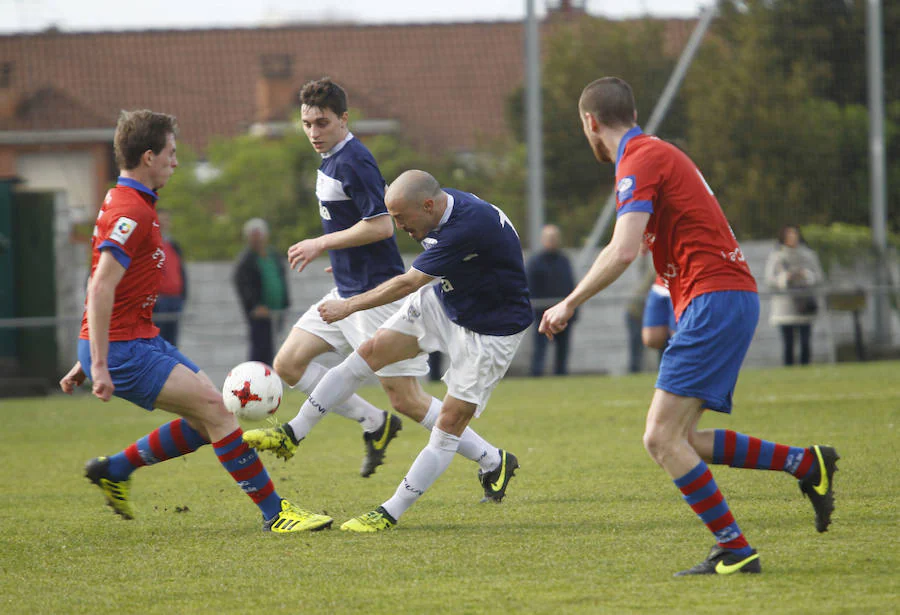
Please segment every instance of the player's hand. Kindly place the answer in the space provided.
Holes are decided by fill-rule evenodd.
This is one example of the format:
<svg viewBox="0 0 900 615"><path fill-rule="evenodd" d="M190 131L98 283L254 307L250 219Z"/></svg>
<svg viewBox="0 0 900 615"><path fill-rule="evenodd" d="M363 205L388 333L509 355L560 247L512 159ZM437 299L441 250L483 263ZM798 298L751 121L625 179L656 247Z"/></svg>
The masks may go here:
<svg viewBox="0 0 900 615"><path fill-rule="evenodd" d="M570 307L567 301L563 301L545 310L539 328L539 333L543 334L552 340L554 335L559 333L567 327L568 322L572 317L574 313L574 308Z"/></svg>
<svg viewBox="0 0 900 615"><path fill-rule="evenodd" d="M265 305L256 305L250 313L251 318L256 319L265 319L270 317L270 312L269 308Z"/></svg>
<svg viewBox="0 0 900 615"><path fill-rule="evenodd" d="M323 237L306 239L291 246L288 251L288 258L292 270L295 269L299 272L302 272L308 264L322 254L325 248Z"/></svg>
<svg viewBox="0 0 900 615"><path fill-rule="evenodd" d="M91 378L93 385L92 391L94 395L103 401L110 401L115 387L111 380L111 376L107 367L100 367L92 364L91 373Z"/></svg>
<svg viewBox="0 0 900 615"><path fill-rule="evenodd" d="M62 391L67 394L72 394L75 388L82 385L86 378L86 375L79 361L77 361L67 374L60 380L59 384Z"/></svg>
<svg viewBox="0 0 900 615"><path fill-rule="evenodd" d="M322 319L328 324L344 319L352 313L349 308L346 300L328 300L323 302L318 306L318 311Z"/></svg>

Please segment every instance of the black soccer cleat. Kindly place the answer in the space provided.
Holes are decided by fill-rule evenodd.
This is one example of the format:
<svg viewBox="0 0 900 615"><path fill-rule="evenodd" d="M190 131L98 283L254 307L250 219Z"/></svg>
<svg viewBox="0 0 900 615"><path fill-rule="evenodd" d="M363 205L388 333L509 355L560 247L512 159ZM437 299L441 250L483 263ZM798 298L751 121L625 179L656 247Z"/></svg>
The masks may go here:
<svg viewBox="0 0 900 615"><path fill-rule="evenodd" d="M674 577L698 575L727 575L737 573L761 573L761 566L759 556L756 550L752 550L750 555L742 557L731 551L718 545L714 545L705 560L689 569L684 570L674 573Z"/></svg>
<svg viewBox="0 0 900 615"><path fill-rule="evenodd" d="M373 474L378 466L383 464L387 446L402 428L402 422L400 418L392 414L386 412L386 418L384 423L380 429L371 433L365 431L363 435L366 454L360 471L361 477L367 477Z"/></svg>
<svg viewBox="0 0 900 615"><path fill-rule="evenodd" d="M104 495L107 505L111 507L115 513L128 520L134 519L134 511L130 499L130 478L123 481L116 481L111 479L108 472L110 460L102 456L91 460L86 464L85 471L86 478L99 487Z"/></svg>
<svg viewBox="0 0 900 615"><path fill-rule="evenodd" d="M501 461L495 470L488 472L479 471L478 478L484 489L484 496L480 503L491 502L500 503L504 497L506 489L511 479L514 475L519 466L517 459L512 453L499 449Z"/></svg>
<svg viewBox="0 0 900 615"><path fill-rule="evenodd" d="M817 532L826 532L831 522L831 516L834 510L833 479L834 474L837 470L836 463L840 457L832 446L814 445L807 449L815 456L819 471L814 473L810 476L799 481L799 487L802 493L808 497L815 511L815 523Z"/></svg>

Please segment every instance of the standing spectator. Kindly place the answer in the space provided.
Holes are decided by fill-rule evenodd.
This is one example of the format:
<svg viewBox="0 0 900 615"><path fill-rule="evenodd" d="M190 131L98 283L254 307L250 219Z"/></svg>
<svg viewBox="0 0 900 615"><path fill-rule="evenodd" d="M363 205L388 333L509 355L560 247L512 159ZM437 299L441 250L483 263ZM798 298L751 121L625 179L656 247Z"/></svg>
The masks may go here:
<svg viewBox="0 0 900 615"><path fill-rule="evenodd" d="M570 261L560 249L561 239L560 229L555 225L549 224L543 227L541 235L542 251L532 256L528 263L527 270L528 283L534 307L535 327L534 348L531 367L531 375L537 377L543 374L548 339L537 331L537 323L540 323L545 309L560 299L568 295L574 288L574 278ZM571 327L574 317L569 322L569 326L554 336L555 350L555 375L564 375L568 373L567 365Z"/></svg>
<svg viewBox="0 0 900 615"><path fill-rule="evenodd" d="M783 340L783 361L785 366L794 364L794 341L796 333L800 341L800 364L804 365L809 364L811 355L811 327L818 310L817 301L812 290L807 294L796 294L799 289L811 289L825 280L817 254L807 246L797 226L787 225L780 230L777 249L771 253L767 261L764 280L769 287L778 291L793 291L777 295L772 298L770 324L779 327Z"/></svg>
<svg viewBox="0 0 900 615"><path fill-rule="evenodd" d="M258 361L271 365L274 357L274 334L280 327L283 311L290 304L283 260L268 246L269 230L267 223L259 218L253 218L245 223L243 230L246 247L239 257L233 280L248 322L250 342L249 360Z"/></svg>
<svg viewBox="0 0 900 615"><path fill-rule="evenodd" d="M159 226L162 238L161 248L165 254L162 269L162 275L159 287L159 294L154 309L154 322L160 330L160 336L174 346L177 346L180 319L187 296L188 290L188 282L181 247L171 236L171 214L166 210L157 208ZM161 314L161 318L155 318Z"/></svg>

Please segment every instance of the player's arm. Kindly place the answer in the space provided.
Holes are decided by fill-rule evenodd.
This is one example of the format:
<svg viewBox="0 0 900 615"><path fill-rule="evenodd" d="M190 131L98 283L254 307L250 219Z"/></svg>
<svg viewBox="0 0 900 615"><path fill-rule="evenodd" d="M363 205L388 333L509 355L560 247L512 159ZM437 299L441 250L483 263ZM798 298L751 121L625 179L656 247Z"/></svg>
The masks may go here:
<svg viewBox="0 0 900 615"><path fill-rule="evenodd" d="M393 223L389 215L385 214L361 220L349 228L339 231L304 240L291 246L288 251L288 256L291 268L301 272L313 260L326 251L366 245L390 238L394 232Z"/></svg>
<svg viewBox="0 0 900 615"><path fill-rule="evenodd" d="M608 245L603 248L588 272L571 293L561 302L545 311L538 331L551 337L565 328L575 309L619 278L639 254L645 228L649 219L650 213L639 211L633 211L621 215L616 221L612 239Z"/></svg>
<svg viewBox="0 0 900 615"><path fill-rule="evenodd" d="M434 281L434 277L415 269L411 269L404 273L391 279L368 291L345 300L330 300L321 303L318 309L321 317L329 323L344 319L352 313L391 303L416 291L420 288Z"/></svg>
<svg viewBox="0 0 900 615"><path fill-rule="evenodd" d="M93 385L93 393L102 400L109 401L114 389L108 369L109 330L116 289L127 269L118 261L110 250L103 250L92 278L88 293L88 306L87 313L92 363L91 368L91 378Z"/></svg>

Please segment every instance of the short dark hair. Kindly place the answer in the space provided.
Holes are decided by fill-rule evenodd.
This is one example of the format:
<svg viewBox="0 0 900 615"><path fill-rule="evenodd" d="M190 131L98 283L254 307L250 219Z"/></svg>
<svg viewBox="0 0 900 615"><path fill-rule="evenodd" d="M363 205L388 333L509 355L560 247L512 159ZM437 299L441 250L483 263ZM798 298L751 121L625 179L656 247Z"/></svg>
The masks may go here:
<svg viewBox="0 0 900 615"><path fill-rule="evenodd" d="M579 100L579 108L581 112L588 112L595 116L599 122L610 128L615 128L634 125L636 109L633 92L628 83L618 77L603 77L592 82L585 87Z"/></svg>
<svg viewBox="0 0 900 615"><path fill-rule="evenodd" d="M796 232L799 244L806 244L799 226L794 224L789 224L782 226L778 233L778 244L785 245L786 236L789 230L792 229Z"/></svg>
<svg viewBox="0 0 900 615"><path fill-rule="evenodd" d="M348 111L347 95L343 88L334 82L330 78L326 77L321 79L308 82L301 87L300 96L300 100L301 104L322 109L330 109L339 117Z"/></svg>
<svg viewBox="0 0 900 615"><path fill-rule="evenodd" d="M169 134L177 135L177 121L174 116L143 109L144 110L124 111L120 112L114 137L114 149L116 164L120 170L131 170L138 167L142 156L147 150L151 150L154 154L159 154L165 147Z"/></svg>

